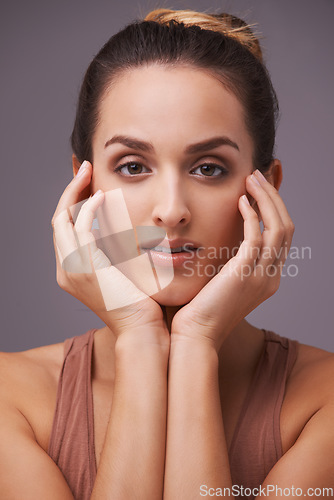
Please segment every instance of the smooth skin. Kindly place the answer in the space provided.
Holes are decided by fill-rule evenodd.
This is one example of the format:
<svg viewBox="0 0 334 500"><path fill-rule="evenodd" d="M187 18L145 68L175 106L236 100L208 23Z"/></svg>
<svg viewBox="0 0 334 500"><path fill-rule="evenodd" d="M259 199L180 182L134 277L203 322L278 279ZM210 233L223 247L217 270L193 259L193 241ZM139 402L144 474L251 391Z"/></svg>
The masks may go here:
<svg viewBox="0 0 334 500"><path fill-rule="evenodd" d="M105 192L121 186L133 225L161 225L170 238L183 237L198 241L206 247L241 244L239 250L214 278L195 276L186 279L178 269L172 284L154 297L147 297L121 310L104 311L95 275L71 275L62 270L56 250L58 284L85 304L103 320L106 326L95 333L92 375L96 456L98 472L91 498L126 499L199 499L201 483L217 489L231 486L227 452L243 401L263 347L263 332L246 321L245 316L278 290L281 273L259 274L259 269L280 269L286 254L277 258L280 249L290 248L294 226L278 190L282 180L282 165L274 160L266 180L256 173L252 175L252 141L244 125L242 105L215 78L192 68L168 69L154 66L130 71L106 94L100 108L100 122L93 139L93 158L80 176L74 178L65 189L53 216L54 240L61 246L70 242L74 231L87 238L95 211L104 198L90 198L83 206L75 227L64 215L67 209L100 189ZM63 359L63 343L18 353L0 353L0 392L0 490L3 498L31 498L69 499L73 497L62 474L47 453L55 404L58 379ZM334 363L332 353L300 344L297 359L287 384L280 420L283 455L263 483L285 487L314 488L334 486L334 429ZM239 152L228 146L192 156L184 154L185 146L217 135L226 135L239 145ZM153 143L156 152L151 155L116 144L104 149L104 143L116 134L130 135ZM220 180L207 179L201 165L213 161L230 172ZM129 160L143 164L145 168L132 170L114 171L117 166ZM245 264L253 266L250 275L241 281L239 272ZM250 259L250 249L258 252L258 260ZM247 194L252 205L242 202L242 194ZM129 284L118 274L118 286ZM80 165L74 157L73 169L76 174ZM266 247L272 250L269 256L261 251ZM266 228L261 235L259 218ZM130 293L139 293L134 287Z"/></svg>

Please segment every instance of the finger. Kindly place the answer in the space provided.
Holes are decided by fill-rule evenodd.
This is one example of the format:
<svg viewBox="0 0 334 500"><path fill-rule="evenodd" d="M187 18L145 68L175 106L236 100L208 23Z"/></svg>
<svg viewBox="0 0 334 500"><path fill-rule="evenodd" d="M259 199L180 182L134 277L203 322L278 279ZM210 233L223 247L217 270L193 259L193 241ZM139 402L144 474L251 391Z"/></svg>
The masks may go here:
<svg viewBox="0 0 334 500"><path fill-rule="evenodd" d="M239 209L244 220L244 239L240 246L236 256L238 261L252 270L260 253L262 244L262 237L258 217L254 209L250 205L246 196L244 195L239 198Z"/></svg>
<svg viewBox="0 0 334 500"><path fill-rule="evenodd" d="M285 226L287 227L293 224L292 220L288 212L287 208L280 195L277 189L269 182L266 179L257 169L254 173L262 188L269 194L270 194L277 209Z"/></svg>
<svg viewBox="0 0 334 500"><path fill-rule="evenodd" d="M118 189L110 190L101 194L102 199L96 194L82 205L74 226L78 240L78 244L83 246L89 244L95 253L97 244L106 255L114 264L121 261L130 259L139 255L138 244L132 225L122 191L119 187ZM99 229L96 242L91 229L94 217L98 217Z"/></svg>
<svg viewBox="0 0 334 500"><path fill-rule="evenodd" d="M103 204L104 198L104 194L102 190L99 190L82 205L75 222L74 227L74 232L80 246L84 246L90 244L92 249L95 250L97 249L95 239L91 231L92 225L96 214L96 210Z"/></svg>
<svg viewBox="0 0 334 500"><path fill-rule="evenodd" d="M265 267L273 264L280 254L282 244L285 234L285 227L271 195L266 191L253 175L249 175L246 180L246 187L257 202L262 217L264 228L262 235L262 248L257 265Z"/></svg>
<svg viewBox="0 0 334 500"><path fill-rule="evenodd" d="M262 174L257 170L255 174L261 185L266 192L271 195L272 199L281 218L284 226L286 230L282 245L281 252L281 256L274 263L274 265L278 265L283 263L286 259L290 249L295 228L294 224L288 212L287 208L280 195L276 188L272 184L268 182Z"/></svg>
<svg viewBox="0 0 334 500"><path fill-rule="evenodd" d="M107 268L111 266L111 262L104 252L99 248L97 246L96 239L91 230L96 211L104 202L104 192L99 190L82 205L75 222L73 230L77 246L81 256L82 265L86 271L84 272L93 272L93 270Z"/></svg>
<svg viewBox="0 0 334 500"><path fill-rule="evenodd" d="M63 265L64 260L71 254L78 250L77 242L75 236L73 232L73 225L70 219L69 214L67 209L59 213L56 217L53 222L53 232L54 236L55 248L58 252L59 257L61 265Z"/></svg>
<svg viewBox="0 0 334 500"><path fill-rule="evenodd" d="M59 201L51 221L52 226L53 226L59 214L61 214L72 206L77 204L80 199L80 195L83 190L88 184L91 178L92 170L91 164L86 160L81 166L78 173L66 187ZM71 221L70 216L67 220Z"/></svg>
<svg viewBox="0 0 334 500"><path fill-rule="evenodd" d="M51 222L54 231L55 239L55 250L59 257L62 267L64 267L64 262L66 258L69 266L68 257L71 256L71 266L67 267L67 271L79 272L80 266L80 256L77 252L81 249L78 244L76 236L73 231L73 216L76 208L79 209L80 202L78 203L82 191L89 182L91 175L91 164L85 160L81 166L77 175L68 185L65 189L59 201Z"/></svg>

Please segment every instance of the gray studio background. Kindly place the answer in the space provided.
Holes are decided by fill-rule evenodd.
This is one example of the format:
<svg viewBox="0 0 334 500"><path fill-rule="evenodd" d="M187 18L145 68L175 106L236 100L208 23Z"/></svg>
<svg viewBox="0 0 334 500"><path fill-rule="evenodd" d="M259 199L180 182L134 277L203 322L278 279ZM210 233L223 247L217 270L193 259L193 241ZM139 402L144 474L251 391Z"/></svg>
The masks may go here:
<svg viewBox="0 0 334 500"><path fill-rule="evenodd" d="M263 35L262 47L280 101L281 117L277 140L277 156L283 161L284 177L280 191L296 227L292 244L300 258L287 260L291 276L283 276L279 291L247 317L252 324L321 348L334 351L333 305L333 207L334 168L333 163L334 70L333 57L333 34L334 0L264 0L236 1L198 0L162 2L143 0L118 2L107 0L88 1L84 0L31 1L5 2L1 10L0 31L1 71L1 264L1 351L17 351L62 341L66 338L84 333L90 328L103 326L102 321L79 301L60 289L56 282L56 269L50 222L60 196L72 177L70 139L78 92L83 75L90 61L110 36L130 22L156 7L185 8L213 12L226 11L243 17L249 22L256 22ZM312 256L308 253L301 259L302 247L310 247Z"/></svg>

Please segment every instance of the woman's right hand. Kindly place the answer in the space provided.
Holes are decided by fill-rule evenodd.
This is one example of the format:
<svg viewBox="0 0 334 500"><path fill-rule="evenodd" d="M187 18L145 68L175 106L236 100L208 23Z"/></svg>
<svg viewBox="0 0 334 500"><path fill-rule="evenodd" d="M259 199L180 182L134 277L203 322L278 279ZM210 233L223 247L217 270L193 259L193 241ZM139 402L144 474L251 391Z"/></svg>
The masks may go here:
<svg viewBox="0 0 334 500"><path fill-rule="evenodd" d="M82 201L82 192L90 184L92 173L92 165L88 162L84 162L85 166L81 170L82 174L75 177L65 189L60 199L52 219L53 237L57 268L57 282L62 289L74 296L100 317L116 336L118 340L134 334L139 341L160 342L166 347L170 342L169 333L163 319L163 313L160 305L140 289L118 269L113 265L103 251L97 247L95 238L91 230L96 211L104 203L105 193L101 192L99 196L94 195L83 203L74 224L70 215L70 208ZM63 264L67 257L67 265Z"/></svg>

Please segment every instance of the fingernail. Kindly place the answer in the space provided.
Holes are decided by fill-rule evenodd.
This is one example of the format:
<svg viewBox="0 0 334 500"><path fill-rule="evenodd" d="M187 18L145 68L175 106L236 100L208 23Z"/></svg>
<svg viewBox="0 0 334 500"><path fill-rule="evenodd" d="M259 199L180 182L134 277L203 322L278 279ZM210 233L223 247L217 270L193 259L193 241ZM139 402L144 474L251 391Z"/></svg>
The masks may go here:
<svg viewBox="0 0 334 500"><path fill-rule="evenodd" d="M268 181L266 179L261 172L258 169L254 172L255 174L258 178L258 179L263 181L266 182Z"/></svg>
<svg viewBox="0 0 334 500"><path fill-rule="evenodd" d="M85 160L81 165L77 173L76 177L79 177L85 172L88 165L88 162Z"/></svg>
<svg viewBox="0 0 334 500"><path fill-rule="evenodd" d="M249 200L248 199L246 195L242 195L242 197L241 197L244 203L250 206Z"/></svg>
<svg viewBox="0 0 334 500"><path fill-rule="evenodd" d="M260 184L258 180L254 174L254 172L251 176L251 180L256 184L260 186Z"/></svg>

